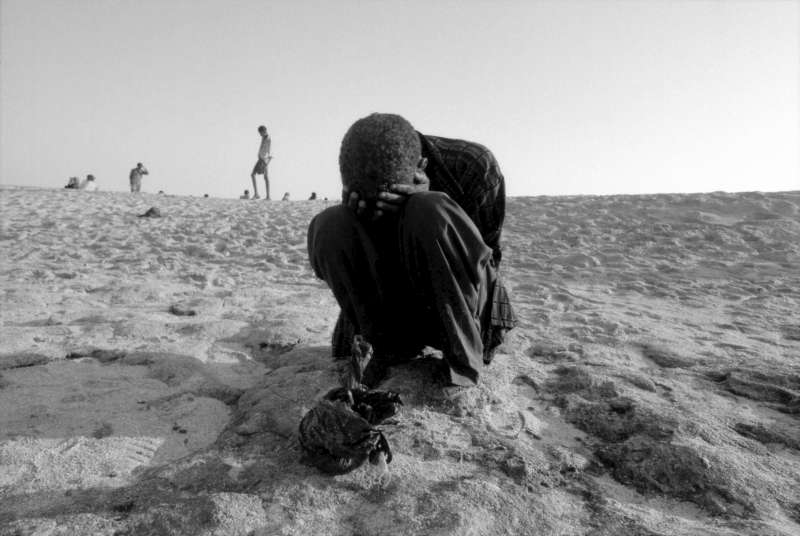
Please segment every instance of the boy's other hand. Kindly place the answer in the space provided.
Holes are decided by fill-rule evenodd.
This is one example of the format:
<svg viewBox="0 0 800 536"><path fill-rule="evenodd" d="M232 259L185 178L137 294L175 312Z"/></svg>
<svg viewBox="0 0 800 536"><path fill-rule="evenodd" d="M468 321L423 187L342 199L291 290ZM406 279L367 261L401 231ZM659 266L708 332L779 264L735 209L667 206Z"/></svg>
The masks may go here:
<svg viewBox="0 0 800 536"><path fill-rule="evenodd" d="M390 187L390 191L386 192L379 192L376 204L375 219L381 216L385 213L397 213L410 196L422 192L429 191L430 187L430 181L424 171L418 170L415 174L414 180L412 184L395 184Z"/></svg>

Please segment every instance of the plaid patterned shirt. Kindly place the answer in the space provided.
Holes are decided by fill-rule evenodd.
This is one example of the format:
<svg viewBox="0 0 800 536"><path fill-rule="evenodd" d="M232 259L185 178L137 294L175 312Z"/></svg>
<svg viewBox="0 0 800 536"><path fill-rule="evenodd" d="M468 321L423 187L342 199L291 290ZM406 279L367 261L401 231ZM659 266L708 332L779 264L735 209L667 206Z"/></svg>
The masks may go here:
<svg viewBox="0 0 800 536"><path fill-rule="evenodd" d="M493 266L497 268L502 257L500 243L502 229L505 213L505 181L495 157L486 147L473 142L419 134L422 147L422 156L428 158L426 173L430 180L430 190L446 193L457 202L477 226L485 242L492 250ZM502 342L504 331L513 328L517 322L507 291L497 275L498 279L492 291L492 303L489 329L484 330L484 348L487 353ZM491 354L484 358L491 361Z"/></svg>
<svg viewBox="0 0 800 536"><path fill-rule="evenodd" d="M429 158L426 172L431 182L429 189L446 193L460 205L477 226L485 242L493 251L493 258L496 264L501 260L500 240L505 211L505 191L504 178L492 153L485 147L479 144L462 140L420 135L423 156Z"/></svg>

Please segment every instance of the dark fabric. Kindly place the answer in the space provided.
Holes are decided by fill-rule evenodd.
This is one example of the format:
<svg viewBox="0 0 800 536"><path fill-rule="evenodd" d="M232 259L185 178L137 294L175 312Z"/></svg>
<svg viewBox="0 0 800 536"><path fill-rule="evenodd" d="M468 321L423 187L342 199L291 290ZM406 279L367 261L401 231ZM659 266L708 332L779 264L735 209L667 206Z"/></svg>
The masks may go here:
<svg viewBox="0 0 800 536"><path fill-rule="evenodd" d="M496 274L494 286L491 290L490 306L486 308L482 322L482 328L484 351L484 362L488 364L493 360L496 349L504 342L506 333L517 325L517 317L512 307L508 293L501 280L499 274ZM494 263L490 263L495 271Z"/></svg>
<svg viewBox="0 0 800 536"><path fill-rule="evenodd" d="M342 316L334 332L334 354L348 355L352 334L360 333L375 346L375 358L388 361L401 360L415 356L423 346L430 345L442 350L450 370L450 382L459 385L470 385L476 383L484 358L482 329L483 319L491 319L491 294L496 285L496 273L492 260L492 251L484 242L475 224L448 195L438 192L426 192L411 196L395 220L388 218L381 224L364 225L351 210L341 205L328 208L313 219L309 227L308 242L309 257L316 275L327 282L342 309Z"/></svg>
<svg viewBox="0 0 800 536"><path fill-rule="evenodd" d="M267 161L263 159L259 158L254 166L251 174L256 174L267 175Z"/></svg>
<svg viewBox="0 0 800 536"><path fill-rule="evenodd" d="M495 262L499 263L501 256L500 241L505 212L505 180L493 155L486 147L473 142L419 134L422 148L422 155L428 159L426 172L431 182L430 189L447 193L453 200L457 202L477 226L486 244L492 249Z"/></svg>
<svg viewBox="0 0 800 536"><path fill-rule="evenodd" d="M481 325L484 354L483 361L487 364L493 360L495 351L504 341L506 333L517 325L517 317L511 305L509 296L495 269L494 271L494 285L490 292L491 297L490 306L485 308L482 317ZM341 310L332 334L332 354L334 358L345 358L350 355L353 338L356 333L355 327Z"/></svg>
<svg viewBox="0 0 800 536"><path fill-rule="evenodd" d="M349 321L345 315L343 310L341 310L335 325L332 337L332 356L337 359L342 359L346 358L350 355L353 338L356 334L355 326Z"/></svg>
<svg viewBox="0 0 800 536"><path fill-rule="evenodd" d="M495 157L490 150L480 144L464 140L425 135L418 133L421 141L422 155L428 159L427 174L431 182L430 187L432 191L443 191L459 204L479 229L484 241L492 250L494 268L498 273L502 256L500 243L505 214L505 181ZM496 282L491 291L491 307L488 318L482 319L485 352L484 359L487 363L492 360L495 349L503 342L506 332L516 326L517 320L507 291L497 273Z"/></svg>

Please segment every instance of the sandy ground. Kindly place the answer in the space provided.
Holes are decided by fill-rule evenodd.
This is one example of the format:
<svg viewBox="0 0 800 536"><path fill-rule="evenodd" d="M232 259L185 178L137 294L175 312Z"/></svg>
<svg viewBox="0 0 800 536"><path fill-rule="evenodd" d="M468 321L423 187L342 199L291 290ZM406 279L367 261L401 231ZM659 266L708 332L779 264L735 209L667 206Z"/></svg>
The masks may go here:
<svg viewBox="0 0 800 536"><path fill-rule="evenodd" d="M348 475L329 477L302 463L295 433L301 416L337 379L338 367L330 358L329 336L338 310L328 290L309 271L305 248L306 223L326 202L268 202L3 187L0 191L0 293L0 534L373 535L526 534L557 535L800 535L800 193L515 198L509 199L503 270L521 322L475 389L454 400L445 399L428 378L425 360L392 370L386 385L400 392L406 404L400 414L382 427L396 455L387 480L368 465ZM164 217L137 218L153 205Z"/></svg>

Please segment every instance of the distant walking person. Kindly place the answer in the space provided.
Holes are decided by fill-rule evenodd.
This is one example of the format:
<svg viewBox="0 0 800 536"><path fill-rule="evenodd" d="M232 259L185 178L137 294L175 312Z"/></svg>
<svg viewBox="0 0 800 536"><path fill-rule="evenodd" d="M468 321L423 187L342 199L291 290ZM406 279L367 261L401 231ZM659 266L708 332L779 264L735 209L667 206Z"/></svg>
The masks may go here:
<svg viewBox="0 0 800 536"><path fill-rule="evenodd" d="M146 168L145 168L141 162L139 162L136 167L131 170L129 175L130 181L130 188L132 193L136 193L140 192L141 188L141 184L142 176L150 174Z"/></svg>
<svg viewBox="0 0 800 536"><path fill-rule="evenodd" d="M272 158L271 153L271 139L265 126L262 125L258 127L258 131L261 136L261 142L258 154L258 159L251 173L251 178L254 191L253 199L259 199L259 197L256 179L256 175L263 174L265 185L265 199L270 201L270 188L268 174L268 164Z"/></svg>

